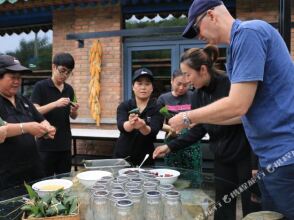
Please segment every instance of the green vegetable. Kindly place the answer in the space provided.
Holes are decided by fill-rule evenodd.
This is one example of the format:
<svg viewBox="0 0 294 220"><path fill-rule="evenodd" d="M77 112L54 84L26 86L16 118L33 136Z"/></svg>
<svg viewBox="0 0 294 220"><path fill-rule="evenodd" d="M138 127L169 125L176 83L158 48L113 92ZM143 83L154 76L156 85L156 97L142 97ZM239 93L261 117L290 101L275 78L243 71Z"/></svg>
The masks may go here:
<svg viewBox="0 0 294 220"><path fill-rule="evenodd" d="M50 193L41 198L38 195L32 188L31 186L25 183L24 183L29 195L29 199L26 203L21 209L26 213L26 216L31 217L39 218L42 217L47 217L61 215L69 215L76 214L78 211L78 201L77 197L68 195L63 189L58 190L52 193Z"/></svg>
<svg viewBox="0 0 294 220"><path fill-rule="evenodd" d="M174 116L172 113L170 113L166 106L165 106L161 108L159 112L161 113L159 114L161 114L166 118L168 119Z"/></svg>
<svg viewBox="0 0 294 220"><path fill-rule="evenodd" d="M74 96L72 101L73 103L77 103L77 98L74 92Z"/></svg>
<svg viewBox="0 0 294 220"><path fill-rule="evenodd" d="M131 110L127 113L132 114L132 113L135 114L140 114L140 109L138 108L136 108Z"/></svg>

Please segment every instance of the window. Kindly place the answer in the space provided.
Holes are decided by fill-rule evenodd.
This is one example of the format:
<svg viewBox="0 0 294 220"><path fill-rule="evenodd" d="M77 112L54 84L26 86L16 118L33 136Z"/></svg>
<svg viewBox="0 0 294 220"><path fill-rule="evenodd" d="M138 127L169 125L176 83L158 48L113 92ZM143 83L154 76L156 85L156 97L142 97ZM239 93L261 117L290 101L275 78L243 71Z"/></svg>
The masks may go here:
<svg viewBox="0 0 294 220"><path fill-rule="evenodd" d="M135 70L140 68L145 67L149 69L153 72L155 80L153 96L156 97L163 93L171 91L170 79L171 81L171 75L173 71L179 68L180 56L184 51L190 48L197 47L201 48L205 47L205 43L201 41L191 40L163 41L141 41L137 39L138 42L134 42L126 40L124 47L124 98L128 99L132 97L132 75ZM219 67L225 71L226 51L226 47L221 45L219 48L220 53L219 60Z"/></svg>

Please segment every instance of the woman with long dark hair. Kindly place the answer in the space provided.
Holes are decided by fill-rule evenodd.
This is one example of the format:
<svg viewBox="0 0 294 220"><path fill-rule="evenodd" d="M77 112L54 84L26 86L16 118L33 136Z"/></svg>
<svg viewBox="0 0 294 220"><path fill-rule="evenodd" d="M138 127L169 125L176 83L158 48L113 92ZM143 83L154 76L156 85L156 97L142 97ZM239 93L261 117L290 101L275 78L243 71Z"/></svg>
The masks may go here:
<svg viewBox="0 0 294 220"><path fill-rule="evenodd" d="M216 202L222 202L222 207L218 208L214 217L215 220L236 220L236 199L232 199L229 203L223 198L232 192L240 185L246 182L252 177L251 155L251 149L244 132L242 124L229 125L198 124L191 128L186 136L181 136L167 144L159 147L154 151L153 158L161 157L172 151L184 148L202 139L207 132L210 137L210 148L214 154L215 158L215 187L216 193L215 198ZM215 101L228 95L230 88L230 82L225 73L215 67L215 63L218 57L218 48L212 45L210 45L202 49L198 48L189 50L184 53L181 58L181 70L186 76L188 80L196 89L193 99L193 108L197 108L205 106ZM254 205L251 201L251 193L248 189L241 194L242 200L242 207L244 216L251 212L255 211Z"/></svg>

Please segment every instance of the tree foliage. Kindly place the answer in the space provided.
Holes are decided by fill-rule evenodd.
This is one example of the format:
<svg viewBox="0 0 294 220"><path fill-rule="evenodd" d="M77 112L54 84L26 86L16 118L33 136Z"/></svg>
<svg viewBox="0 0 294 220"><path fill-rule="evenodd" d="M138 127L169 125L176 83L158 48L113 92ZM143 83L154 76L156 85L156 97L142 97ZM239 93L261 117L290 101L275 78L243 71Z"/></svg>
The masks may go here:
<svg viewBox="0 0 294 220"><path fill-rule="evenodd" d="M15 57L20 60L21 64L25 66L30 67L35 70L38 69L46 70L51 69L52 59L52 44L48 42L48 38L45 37L41 39L37 37L36 42L33 40L26 41L25 39L20 40L19 47L14 51L10 51L6 53L8 54ZM37 58L36 55L35 57L34 51L35 44L36 44L38 52Z"/></svg>
<svg viewBox="0 0 294 220"><path fill-rule="evenodd" d="M169 27L186 26L187 24L187 19L186 17L182 17L176 18L174 17L170 19L165 19L157 22L153 20L142 22L131 22L133 21L126 22L126 29L140 28L149 27Z"/></svg>

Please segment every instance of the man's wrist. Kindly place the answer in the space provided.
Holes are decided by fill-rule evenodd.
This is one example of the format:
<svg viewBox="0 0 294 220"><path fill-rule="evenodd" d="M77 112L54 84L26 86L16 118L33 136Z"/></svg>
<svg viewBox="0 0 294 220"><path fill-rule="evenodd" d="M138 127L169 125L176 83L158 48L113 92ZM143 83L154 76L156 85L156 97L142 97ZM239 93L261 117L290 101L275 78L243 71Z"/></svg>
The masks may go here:
<svg viewBox="0 0 294 220"><path fill-rule="evenodd" d="M188 114L188 112L183 112L182 116L183 116L182 120L184 125L187 127L189 127L192 123L192 122L189 117Z"/></svg>

